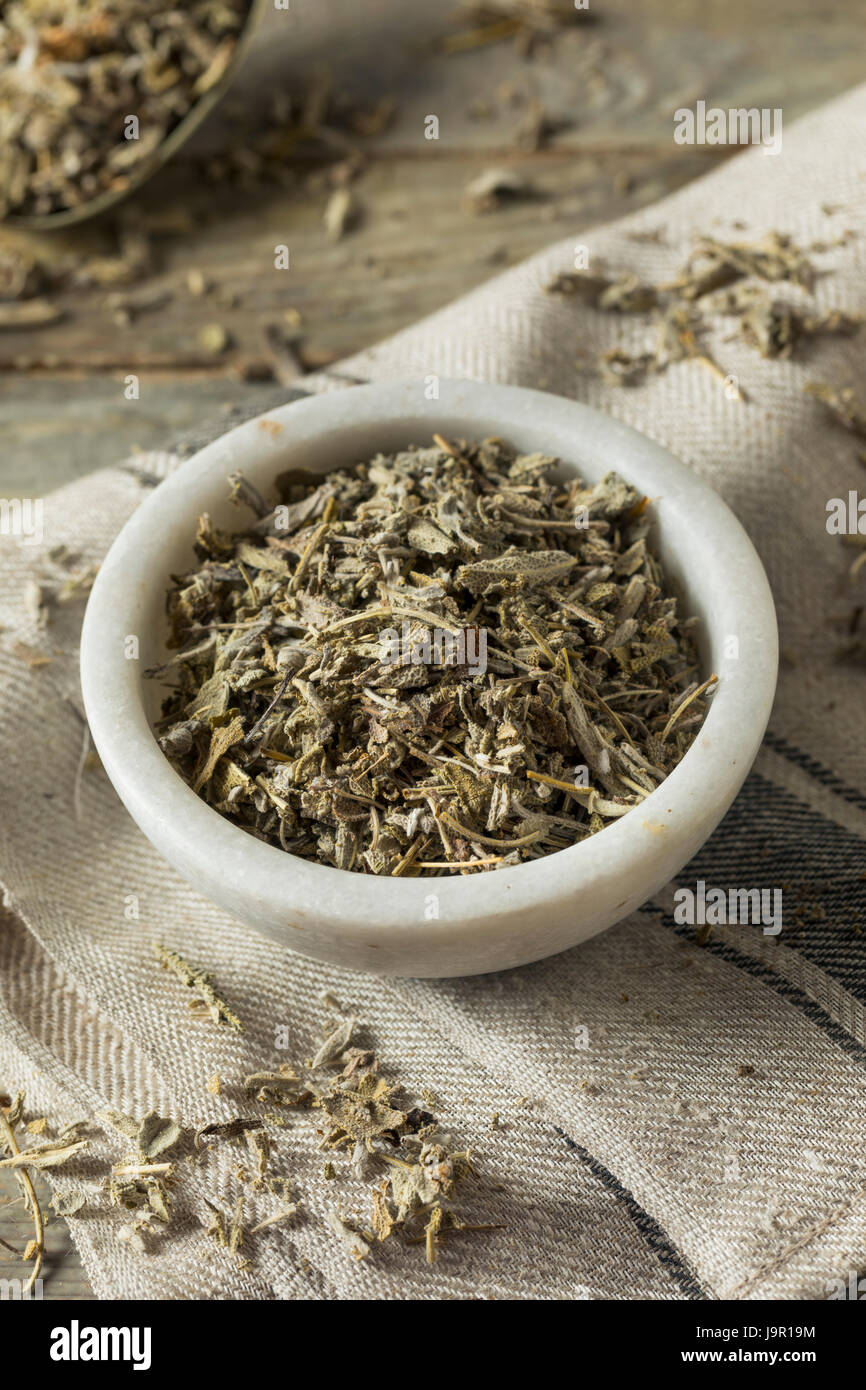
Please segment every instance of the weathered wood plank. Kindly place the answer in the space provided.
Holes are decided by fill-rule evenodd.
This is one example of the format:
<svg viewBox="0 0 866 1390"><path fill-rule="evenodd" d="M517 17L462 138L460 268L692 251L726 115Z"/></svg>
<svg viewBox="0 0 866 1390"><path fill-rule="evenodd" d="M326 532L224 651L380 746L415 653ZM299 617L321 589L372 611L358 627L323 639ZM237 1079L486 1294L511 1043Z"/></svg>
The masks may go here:
<svg viewBox="0 0 866 1390"><path fill-rule="evenodd" d="M45 1232L45 1256L41 1273L43 1300L82 1300L95 1298L79 1256L72 1242L67 1223L48 1209L52 1194L47 1182L36 1173L31 1173L46 1223ZM5 1169L0 1174L0 1239L22 1251L33 1237L33 1221L20 1199L20 1193L13 1174ZM16 1258L0 1245L0 1280L22 1280L26 1283L33 1266Z"/></svg>
<svg viewBox="0 0 866 1390"><path fill-rule="evenodd" d="M349 354L396 331L557 238L580 234L589 226L656 198L719 158L693 151L648 163L642 154L619 154L603 161L587 156L521 158L513 163L529 177L538 195L480 216L467 211L463 195L467 181L487 164L484 159L436 160L434 171L417 160L391 159L374 163L357 189L362 218L358 228L335 246L322 236L321 219L328 194L324 186L297 193L275 191L240 209L226 196L188 233L158 240L159 271L147 281L147 294L165 295L164 301L120 327L113 320L109 291L70 290L60 297L65 319L46 328L0 333L0 402L6 451L2 468L6 492L41 492L138 448L164 447L175 434L230 401L254 404L267 388L237 378L244 364L263 356L268 324L300 333L299 351L310 368ZM225 328L230 341L226 352L208 358L198 341L202 329L216 322ZM189 294L187 275L200 270L210 288L203 297ZM124 400L123 381L130 372L140 377L140 399ZM274 246L290 245L290 270L274 270ZM94 232L83 229L63 240L96 244Z"/></svg>

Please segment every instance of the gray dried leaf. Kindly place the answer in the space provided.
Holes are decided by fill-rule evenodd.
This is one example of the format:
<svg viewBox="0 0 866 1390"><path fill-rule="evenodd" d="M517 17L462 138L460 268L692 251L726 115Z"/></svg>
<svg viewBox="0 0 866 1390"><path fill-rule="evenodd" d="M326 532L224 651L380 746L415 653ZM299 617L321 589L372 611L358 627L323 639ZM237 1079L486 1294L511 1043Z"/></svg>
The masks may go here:
<svg viewBox="0 0 866 1390"><path fill-rule="evenodd" d="M263 1121L250 1118L237 1118L229 1121L212 1123L198 1130L195 1136L195 1147L199 1149L213 1140L230 1139L265 1128Z"/></svg>
<svg viewBox="0 0 866 1390"><path fill-rule="evenodd" d="M177 1142L182 1133L182 1127L173 1119L160 1117L156 1112L151 1111L139 1121L114 1110L108 1110L97 1113L97 1118L104 1121L127 1140L131 1150L142 1163L150 1162Z"/></svg>
<svg viewBox="0 0 866 1390"><path fill-rule="evenodd" d="M359 206L350 188L342 187L334 190L329 199L323 217L323 221L328 237L333 241L340 240L344 234L356 224L359 218Z"/></svg>
<svg viewBox="0 0 866 1390"><path fill-rule="evenodd" d="M60 1166L76 1155L89 1147L89 1140L83 1140L65 1143L62 1138L55 1141L33 1146L19 1153L0 1159L0 1168L22 1168L27 1166L45 1170Z"/></svg>
<svg viewBox="0 0 866 1390"><path fill-rule="evenodd" d="M13 330L36 327L56 322L63 317L63 310L52 302L42 299L28 299L17 303L0 303L0 330L5 329Z"/></svg>
<svg viewBox="0 0 866 1390"><path fill-rule="evenodd" d="M161 1117L155 1112L151 1111L141 1120L137 1144L139 1150L144 1157L152 1160L177 1142L182 1132L181 1126L175 1120Z"/></svg>
<svg viewBox="0 0 866 1390"><path fill-rule="evenodd" d="M473 211L480 213L494 210L507 201L535 196L536 191L530 179L516 169L498 167L483 170L466 184L465 192Z"/></svg>
<svg viewBox="0 0 866 1390"><path fill-rule="evenodd" d="M240 1020L216 992L207 974L190 966L179 954L158 943L153 943L153 951L158 961L194 993L196 999L200 1000L215 1023L224 1024L238 1032L244 1033L244 1027ZM219 758L244 736L235 719L228 726L214 732L209 749L196 779L202 787L210 780Z"/></svg>
<svg viewBox="0 0 866 1390"><path fill-rule="evenodd" d="M348 1046L353 1035L357 1020L353 1015L343 1020L328 1034L315 1053L310 1063L310 1067L314 1070L328 1065L336 1060Z"/></svg>
<svg viewBox="0 0 866 1390"><path fill-rule="evenodd" d="M837 387L827 383L809 382L803 388L806 393L817 399L837 422L850 432L861 438L866 439L866 412L856 401L852 387Z"/></svg>
<svg viewBox="0 0 866 1390"><path fill-rule="evenodd" d="M482 593L492 586L512 581L533 585L547 585L566 576L577 562L576 557L561 551L551 550L529 553L513 550L492 559L474 562L461 566L456 573L457 582L474 594Z"/></svg>
<svg viewBox="0 0 866 1390"><path fill-rule="evenodd" d="M264 1219L256 1225L250 1228L250 1234L255 1234L263 1230L292 1219L297 1215L300 1210L300 1202L295 1202L290 1204L280 1211L270 1217Z"/></svg>
<svg viewBox="0 0 866 1390"><path fill-rule="evenodd" d="M57 1215L65 1217L72 1216L81 1210L86 1205L86 1196L78 1194L54 1192L50 1205Z"/></svg>
<svg viewBox="0 0 866 1390"><path fill-rule="evenodd" d="M367 1240L353 1227L344 1220L336 1209L329 1209L326 1218L327 1227L340 1241L346 1253L355 1261L360 1261L367 1257L370 1251L370 1246Z"/></svg>

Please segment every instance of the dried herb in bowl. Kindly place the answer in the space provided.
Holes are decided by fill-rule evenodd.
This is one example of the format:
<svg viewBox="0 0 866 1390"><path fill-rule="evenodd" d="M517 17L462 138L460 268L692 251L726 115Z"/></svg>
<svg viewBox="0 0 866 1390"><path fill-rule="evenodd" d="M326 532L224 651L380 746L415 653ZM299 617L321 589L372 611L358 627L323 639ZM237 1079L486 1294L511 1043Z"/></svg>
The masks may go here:
<svg viewBox="0 0 866 1390"><path fill-rule="evenodd" d="M163 140L226 73L252 0L191 0L169 8L157 0L12 0L0 13L0 215L39 216L72 209L100 195L124 190L137 170L153 157Z"/></svg>
<svg viewBox="0 0 866 1390"><path fill-rule="evenodd" d="M518 455L499 439L452 443L437 435L432 443L318 477L293 470L276 479L279 502L273 507L239 474L231 479L235 500L252 512L246 529L228 535L201 516L195 543L198 566L173 582L168 598L171 658L147 674L171 685L158 729L162 749L198 796L258 838L306 858L347 870L393 876L440 875L516 864L574 845L641 803L683 757L704 719L713 678L702 682L690 629L650 548L648 500L613 472L593 487L558 476L555 459L540 454Z"/></svg>

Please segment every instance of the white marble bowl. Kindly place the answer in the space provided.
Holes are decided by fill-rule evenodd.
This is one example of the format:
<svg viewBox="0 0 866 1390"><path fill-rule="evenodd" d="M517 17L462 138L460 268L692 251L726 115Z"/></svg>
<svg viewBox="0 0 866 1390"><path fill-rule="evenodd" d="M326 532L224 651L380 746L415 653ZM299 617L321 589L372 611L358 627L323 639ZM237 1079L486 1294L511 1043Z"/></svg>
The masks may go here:
<svg viewBox="0 0 866 1390"><path fill-rule="evenodd" d="M585 406L538 391L441 380L438 400L426 400L424 382L411 381L351 388L294 402L231 431L186 462L143 503L117 538L97 578L88 606L82 635L81 672L85 705L95 745L122 802L149 839L191 885L236 917L304 955L378 974L442 977L487 972L533 961L575 945L621 919L651 897L687 863L726 813L756 755L771 710L777 671L777 637L773 600L759 557L730 509L691 470L637 432ZM640 806L584 843L515 868L448 878L384 879L310 863L257 840L205 804L171 768L150 730L160 691L141 674L164 654L164 601L170 575L190 568L196 518L207 510L218 527L237 525L238 513L227 501L229 472L238 468L267 495L278 472L295 465L322 472L413 443L426 444L434 431L473 439L496 433L522 451L546 451L591 482L614 468L655 501L656 545L668 572L683 586L687 611L700 619L702 661L721 678L705 723L683 762ZM140 640L140 660L126 659L125 639L133 633Z"/></svg>

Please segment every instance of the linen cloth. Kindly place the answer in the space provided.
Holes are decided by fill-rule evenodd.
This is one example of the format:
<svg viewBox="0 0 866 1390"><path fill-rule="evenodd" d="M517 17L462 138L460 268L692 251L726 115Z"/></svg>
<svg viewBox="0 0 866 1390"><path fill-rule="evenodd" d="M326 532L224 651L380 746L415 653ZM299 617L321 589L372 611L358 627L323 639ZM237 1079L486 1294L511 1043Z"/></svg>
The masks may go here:
<svg viewBox="0 0 866 1390"><path fill-rule="evenodd" d="M142 1255L117 1240L129 1215L110 1206L99 1182L122 1145L94 1130L94 1148L52 1178L59 1190L88 1196L69 1228L100 1298L440 1299L791 1299L827 1297L828 1281L866 1267L866 919L864 671L835 658L845 636L829 620L854 608L845 572L854 554L826 532L826 500L864 486L856 442L801 390L807 379L859 384L866 359L864 336L820 339L794 360L764 360L717 319L707 346L748 398L734 400L700 363L680 363L632 388L608 388L588 368L597 353L617 345L640 351L652 330L641 316L606 315L544 291L553 274L572 269L575 243L587 245L592 269L633 270L654 283L673 279L700 234L753 240L774 228L815 249L815 295L781 284L778 298L861 314L866 308L864 182L866 172L866 86L786 130L780 156L749 151L651 209L556 245L394 339L304 383L305 390L343 389L348 381L435 374L542 387L601 407L668 446L720 492L746 526L765 563L778 605L784 663L770 733L736 804L678 883L783 888L786 928L777 940L748 925L715 932L704 947L672 917L672 887L621 924L570 952L509 973L449 981L375 979L307 961L273 945L197 896L158 856L129 819L102 773L84 767L76 661L80 607L58 608L48 629L38 629L28 588L47 563L38 548L7 537L2 548L0 711L0 870L9 922L0 939L0 1090L27 1087L30 1113L46 1113L55 1128L109 1107L139 1116L152 1107L193 1126L249 1112L240 1081L254 1068L311 1056L327 1015L323 990L359 1016L389 1075L435 1092L445 1125L474 1151L483 1178L464 1195L467 1215L505 1228L447 1241L436 1266L391 1239L360 1264L349 1259L324 1224L329 1207L363 1219L369 1195L339 1159L337 1180L324 1182L319 1137L302 1116L275 1130L272 1170L291 1176L304 1209L297 1220L253 1236L245 1269L207 1237L205 1200L233 1209L240 1152L225 1144L182 1171L175 1223ZM155 480L178 462L174 452L131 461L71 485L45 500L45 540L97 561ZM183 989L151 959L158 939L206 970L248 1028L243 1037L187 1015ZM248 1225L275 1213L274 1198L246 1187ZM20 643L51 655L50 665L29 666ZM224 1078L221 1097L205 1090L213 1073ZM286 1025L289 1047L275 1047L277 1025Z"/></svg>

